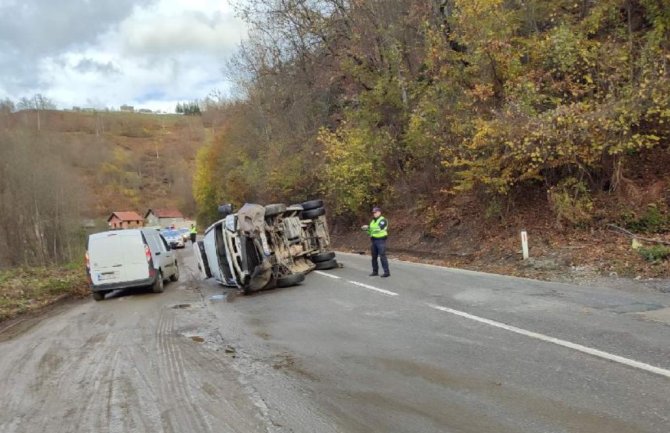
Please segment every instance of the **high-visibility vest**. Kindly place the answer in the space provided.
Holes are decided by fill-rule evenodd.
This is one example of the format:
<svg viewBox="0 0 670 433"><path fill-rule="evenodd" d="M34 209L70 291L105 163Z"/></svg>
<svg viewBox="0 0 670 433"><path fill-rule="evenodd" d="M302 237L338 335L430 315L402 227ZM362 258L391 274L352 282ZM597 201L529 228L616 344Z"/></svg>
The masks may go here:
<svg viewBox="0 0 670 433"><path fill-rule="evenodd" d="M381 221L387 221L382 215L378 218L372 220L369 226L369 233L372 238L384 238L388 236L388 221L385 228L383 230L380 226Z"/></svg>
<svg viewBox="0 0 670 433"><path fill-rule="evenodd" d="M196 227L191 227L190 229L190 233L193 234L197 234L197 230Z"/></svg>

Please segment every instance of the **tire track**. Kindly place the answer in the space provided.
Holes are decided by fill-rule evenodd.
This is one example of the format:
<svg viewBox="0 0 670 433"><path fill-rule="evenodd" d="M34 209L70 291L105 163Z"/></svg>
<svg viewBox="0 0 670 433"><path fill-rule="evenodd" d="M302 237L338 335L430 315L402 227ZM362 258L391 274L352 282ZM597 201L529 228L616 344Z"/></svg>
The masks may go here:
<svg viewBox="0 0 670 433"><path fill-rule="evenodd" d="M185 366L178 347L175 343L174 320L174 314L165 307L161 312L159 322L159 352L163 360L163 366L169 377L167 388L163 394L168 398L176 397L182 404L173 409L182 415L178 418L185 421L189 429L188 431L211 432L211 426L207 421L195 402L195 399L190 390L190 385L184 373Z"/></svg>

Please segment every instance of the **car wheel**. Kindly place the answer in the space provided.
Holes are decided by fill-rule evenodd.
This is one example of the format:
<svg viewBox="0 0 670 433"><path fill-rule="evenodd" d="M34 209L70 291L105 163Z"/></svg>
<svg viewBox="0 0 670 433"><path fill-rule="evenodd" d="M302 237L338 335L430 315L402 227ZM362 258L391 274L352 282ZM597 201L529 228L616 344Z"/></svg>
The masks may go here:
<svg viewBox="0 0 670 433"><path fill-rule="evenodd" d="M338 267L338 263L335 259L331 259L326 261L315 263L315 269L318 270L325 270L332 269Z"/></svg>
<svg viewBox="0 0 670 433"><path fill-rule="evenodd" d="M301 283L305 278L304 274L299 273L297 274L292 274L278 279L276 283L276 287L286 287L295 285Z"/></svg>
<svg viewBox="0 0 670 433"><path fill-rule="evenodd" d="M163 275L161 271L159 270L154 283L152 287L152 291L155 293L162 293L164 290L164 286Z"/></svg>
<svg viewBox="0 0 670 433"><path fill-rule="evenodd" d="M274 204L266 205L265 208L265 217L275 216L276 215L283 213L286 211L286 206L287 205L279 203L281 204Z"/></svg>
<svg viewBox="0 0 670 433"><path fill-rule="evenodd" d="M318 253L311 256L310 257L310 258L314 263L323 262L334 259L335 257L335 252L326 252L322 253Z"/></svg>
<svg viewBox="0 0 670 433"><path fill-rule="evenodd" d="M175 262L175 272L174 274L170 276L170 280L174 282L178 281L180 275L179 272L179 268L177 262Z"/></svg>
<svg viewBox="0 0 670 433"><path fill-rule="evenodd" d="M106 292L92 292L93 299L96 301L101 301L105 299Z"/></svg>
<svg viewBox="0 0 670 433"><path fill-rule="evenodd" d="M301 214L301 218L304 219L312 219L321 216L325 214L325 208L321 207L319 208L303 211Z"/></svg>
<svg viewBox="0 0 670 433"><path fill-rule="evenodd" d="M315 209L322 207L323 207L323 200L318 199L316 200L312 200L304 202L301 204L303 208L304 211Z"/></svg>

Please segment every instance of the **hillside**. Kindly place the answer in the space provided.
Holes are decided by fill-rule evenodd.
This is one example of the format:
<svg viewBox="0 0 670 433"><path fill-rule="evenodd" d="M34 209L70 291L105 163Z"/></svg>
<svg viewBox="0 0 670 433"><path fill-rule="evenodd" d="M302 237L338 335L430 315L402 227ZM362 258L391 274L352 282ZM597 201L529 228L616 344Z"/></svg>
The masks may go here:
<svg viewBox="0 0 670 433"><path fill-rule="evenodd" d="M0 193L2 197L0 223L4 244L11 246L0 259L0 264L45 263L65 260L80 253L83 243L81 236L82 221L95 220L98 229L105 228L105 218L114 210L134 210L142 214L151 207L176 207L186 215L195 215L195 205L192 193L192 177L197 149L202 146L209 133L200 116L159 115L111 112L78 112L25 110L20 112L0 115L0 156L6 163L0 177Z"/></svg>
<svg viewBox="0 0 670 433"><path fill-rule="evenodd" d="M452 264L522 274L534 271L567 275L574 268L634 277L668 275L670 216L670 62L670 10L665 2L656 0L551 1L449 0L440 1L364 0L353 2L326 1L313 3L251 0L242 7L252 35L233 61L243 96L223 107L228 123L217 137L199 152L194 191L201 221L212 221L216 203L224 200L239 204L245 200L299 202L306 197L326 199L340 246L367 247L356 227L368 221L370 208L379 204L394 222L392 249L421 252ZM532 262L523 266L518 259L518 232L524 227L530 232ZM613 230L611 224L652 240L632 251L631 239Z"/></svg>

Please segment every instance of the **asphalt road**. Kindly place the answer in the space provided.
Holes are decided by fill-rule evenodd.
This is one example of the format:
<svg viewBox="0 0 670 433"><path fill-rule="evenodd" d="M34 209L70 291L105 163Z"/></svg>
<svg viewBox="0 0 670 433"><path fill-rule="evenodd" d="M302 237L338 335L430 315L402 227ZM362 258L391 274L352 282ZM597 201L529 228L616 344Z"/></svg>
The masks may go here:
<svg viewBox="0 0 670 433"><path fill-rule="evenodd" d="M369 277L369 257L337 254L343 268L310 274L303 285L240 297L210 281L194 280L193 257L188 249L181 252L182 281L168 284L164 294L128 292L113 293L104 302L84 301L60 309L20 334L14 328L0 330L0 432L365 432L563 432L670 432L670 295L548 283L391 261L392 278Z"/></svg>

